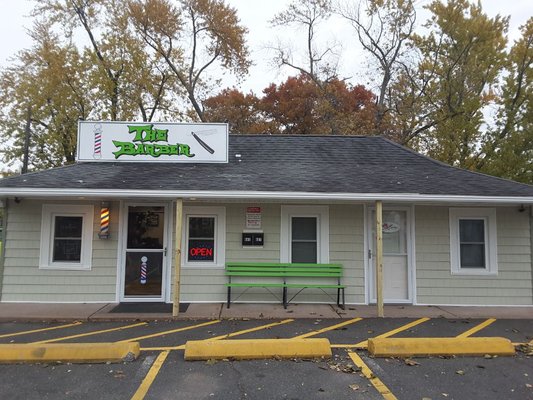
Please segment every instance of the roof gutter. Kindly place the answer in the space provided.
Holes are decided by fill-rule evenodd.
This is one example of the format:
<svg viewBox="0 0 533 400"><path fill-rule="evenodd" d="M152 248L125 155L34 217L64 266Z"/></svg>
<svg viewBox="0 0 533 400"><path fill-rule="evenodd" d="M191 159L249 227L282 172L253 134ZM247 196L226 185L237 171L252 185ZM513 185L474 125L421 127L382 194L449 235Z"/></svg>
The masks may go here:
<svg viewBox="0 0 533 400"><path fill-rule="evenodd" d="M433 202L466 203L533 204L533 196L474 196L407 193L330 193L308 192L281 192L259 191L209 191L145 190L97 189L65 189L43 188L0 188L0 196L35 198L50 197L55 198L60 197L107 198L112 199L129 198L156 199L167 198L171 199L178 198L207 200L212 199L233 199L298 200L347 201L374 201L379 200L391 202Z"/></svg>

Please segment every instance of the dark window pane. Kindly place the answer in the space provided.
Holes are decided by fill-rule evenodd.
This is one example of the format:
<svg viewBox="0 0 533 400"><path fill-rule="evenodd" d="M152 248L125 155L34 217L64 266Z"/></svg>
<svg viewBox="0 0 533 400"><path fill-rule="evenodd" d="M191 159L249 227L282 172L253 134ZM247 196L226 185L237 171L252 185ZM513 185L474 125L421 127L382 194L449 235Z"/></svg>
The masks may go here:
<svg viewBox="0 0 533 400"><path fill-rule="evenodd" d="M212 239L189 239L188 248L188 261L214 261L215 257L214 240Z"/></svg>
<svg viewBox="0 0 533 400"><path fill-rule="evenodd" d="M215 222L215 218L211 217L189 217L189 238L214 238Z"/></svg>
<svg viewBox="0 0 533 400"><path fill-rule="evenodd" d="M128 249L162 249L164 240L164 207L136 206L130 206L128 209L128 228L127 245Z"/></svg>
<svg viewBox="0 0 533 400"><path fill-rule="evenodd" d="M55 219L54 238L81 238L82 234L83 217L79 216L56 216Z"/></svg>
<svg viewBox="0 0 533 400"><path fill-rule="evenodd" d="M461 264L461 268L485 268L485 244L461 244L460 252Z"/></svg>
<svg viewBox="0 0 533 400"><path fill-rule="evenodd" d="M292 242L292 262L297 263L317 263L317 246L316 242Z"/></svg>
<svg viewBox="0 0 533 400"><path fill-rule="evenodd" d="M292 240L317 240L317 218L313 217L292 217Z"/></svg>
<svg viewBox="0 0 533 400"><path fill-rule="evenodd" d="M81 258L81 239L55 239L53 249L53 262L80 262Z"/></svg>
<svg viewBox="0 0 533 400"><path fill-rule="evenodd" d="M470 243L482 243L485 241L484 230L484 220L476 219L459 219L460 229L460 242L463 243L465 242Z"/></svg>

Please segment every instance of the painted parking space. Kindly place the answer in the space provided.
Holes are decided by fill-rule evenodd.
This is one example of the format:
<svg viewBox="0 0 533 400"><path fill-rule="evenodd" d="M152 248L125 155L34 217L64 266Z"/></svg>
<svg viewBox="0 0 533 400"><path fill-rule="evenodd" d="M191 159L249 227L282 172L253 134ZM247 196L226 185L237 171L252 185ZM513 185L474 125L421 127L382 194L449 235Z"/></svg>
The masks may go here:
<svg viewBox="0 0 533 400"><path fill-rule="evenodd" d="M284 399L347 399L362 398L370 400L378 400L383 398L372 386L368 386L367 379L354 372L342 372L337 369L353 364L345 354L340 352L334 355L332 361L302 360L281 361L277 360L265 360L232 362L222 361L214 363L198 362L184 362L178 352L171 352L167 358L164 365L146 394L146 399L161 399L165 398L180 399L242 399L246 398L259 400ZM167 383L174 382L173 386Z"/></svg>
<svg viewBox="0 0 533 400"><path fill-rule="evenodd" d="M372 370L374 374L378 376L398 399L451 399L518 400L533 399L533 359L520 353L513 357L499 357L491 358L475 357L449 357L445 359L437 357L432 358L398 359L389 358L383 359L366 357L363 352L362 357Z"/></svg>
<svg viewBox="0 0 533 400"><path fill-rule="evenodd" d="M0 379L17 380L18 374L35 378L35 385L23 386L24 398L53 398L64 397L59 391L75 394L74 398L94 398L95 391L104 398L212 398L230 399L240 397L245 393L253 398L366 398L371 399L454 398L461 399L463 392L458 391L459 385L476 383L488 388L483 398L492 399L491 393L504 394L517 393L516 397L498 397L523 400L525 394L531 395L532 360L522 353L496 361L496 358L425 358L408 365L403 359L370 359L361 345L370 337L437 337L502 336L522 343L531 337L533 325L529 320L497 320L491 319L455 320L419 318L384 319L374 318L337 320L317 319L162 321L140 322L110 322L63 324L0 324L0 342L5 343L15 340L19 343L41 342L56 343L88 343L93 342L140 341L142 351L139 359L132 363L104 365L0 365ZM182 347L189 340L268 339L299 338L327 338L331 341L334 358L330 360L274 360L202 362L184 362ZM513 376L500 385L485 385L486 378L495 379L498 368L512 369L521 376ZM80 383L85 378L95 382L111 380L105 388L89 388L85 381ZM9 398L18 388L10 382L0 392L3 397ZM341 372L349 365L352 373ZM50 384L51 379L59 383L57 387ZM113 397L115 388L121 394L117 397ZM355 365L357 358L363 363ZM461 382L454 374L464 378ZM198 396L191 396L195 389ZM87 396L80 394L85 389Z"/></svg>

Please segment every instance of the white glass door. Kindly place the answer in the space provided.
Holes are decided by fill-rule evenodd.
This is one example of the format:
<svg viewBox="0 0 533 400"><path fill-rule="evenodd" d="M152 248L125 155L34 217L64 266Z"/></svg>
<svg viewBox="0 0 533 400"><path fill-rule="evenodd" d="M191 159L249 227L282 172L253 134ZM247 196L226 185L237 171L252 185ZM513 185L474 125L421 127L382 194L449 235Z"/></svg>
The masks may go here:
<svg viewBox="0 0 533 400"><path fill-rule="evenodd" d="M166 205L126 205L127 214L125 223L123 261L123 282L122 301L162 301L164 297L166 242Z"/></svg>
<svg viewBox="0 0 533 400"><path fill-rule="evenodd" d="M408 211L404 209L387 209L383 211L383 224L382 228L383 242L383 292L384 302L391 303L403 303L411 301L409 280L410 278L409 242L410 238L409 229ZM375 210L370 210L369 215L370 250L369 253L369 291L371 302L376 302L375 258L376 250Z"/></svg>

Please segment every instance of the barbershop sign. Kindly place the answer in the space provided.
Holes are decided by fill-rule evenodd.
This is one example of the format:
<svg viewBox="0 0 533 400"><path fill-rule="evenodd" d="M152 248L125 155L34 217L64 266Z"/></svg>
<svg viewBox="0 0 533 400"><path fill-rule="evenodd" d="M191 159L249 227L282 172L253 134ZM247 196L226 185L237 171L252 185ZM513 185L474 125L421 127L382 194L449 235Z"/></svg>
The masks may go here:
<svg viewBox="0 0 533 400"><path fill-rule="evenodd" d="M95 162L101 161L114 162L170 162L193 163L228 163L228 125L220 123L203 123L191 124L147 122L122 122L80 121L78 128L77 160L86 162L90 161Z"/></svg>

